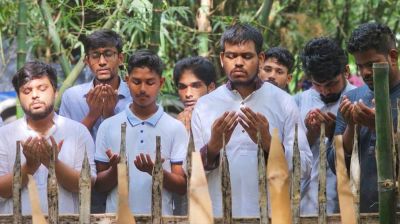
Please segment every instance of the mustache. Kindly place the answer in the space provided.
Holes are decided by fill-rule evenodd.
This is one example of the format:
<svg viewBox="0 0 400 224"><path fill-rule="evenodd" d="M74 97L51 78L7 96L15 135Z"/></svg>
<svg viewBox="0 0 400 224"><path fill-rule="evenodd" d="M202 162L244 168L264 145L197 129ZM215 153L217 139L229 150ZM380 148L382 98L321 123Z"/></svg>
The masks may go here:
<svg viewBox="0 0 400 224"><path fill-rule="evenodd" d="M42 101L36 100L37 101L33 101L30 105L31 106L35 104L46 104Z"/></svg>
<svg viewBox="0 0 400 224"><path fill-rule="evenodd" d="M134 96L139 97L148 97L150 96L145 93L140 93Z"/></svg>

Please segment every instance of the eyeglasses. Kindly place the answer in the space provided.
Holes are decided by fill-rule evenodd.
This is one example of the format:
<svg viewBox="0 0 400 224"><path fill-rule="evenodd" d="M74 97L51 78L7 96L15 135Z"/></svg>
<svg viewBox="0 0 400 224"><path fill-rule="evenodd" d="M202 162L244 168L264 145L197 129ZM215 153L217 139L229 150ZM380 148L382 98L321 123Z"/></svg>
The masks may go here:
<svg viewBox="0 0 400 224"><path fill-rule="evenodd" d="M88 53L89 60L90 59L94 61L94 62L98 62L100 59L102 55L106 61L109 61L114 59L115 54L117 54L117 52L110 50L106 50L103 52L94 52Z"/></svg>

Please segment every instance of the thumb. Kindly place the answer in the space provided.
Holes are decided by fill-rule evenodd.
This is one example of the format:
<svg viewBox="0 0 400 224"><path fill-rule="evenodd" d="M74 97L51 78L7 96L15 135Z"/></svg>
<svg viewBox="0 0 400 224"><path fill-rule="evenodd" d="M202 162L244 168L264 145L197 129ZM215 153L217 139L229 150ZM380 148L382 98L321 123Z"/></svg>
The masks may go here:
<svg viewBox="0 0 400 224"><path fill-rule="evenodd" d="M112 149L107 149L106 152L106 154L109 158L110 159L113 155L112 151L110 150Z"/></svg>

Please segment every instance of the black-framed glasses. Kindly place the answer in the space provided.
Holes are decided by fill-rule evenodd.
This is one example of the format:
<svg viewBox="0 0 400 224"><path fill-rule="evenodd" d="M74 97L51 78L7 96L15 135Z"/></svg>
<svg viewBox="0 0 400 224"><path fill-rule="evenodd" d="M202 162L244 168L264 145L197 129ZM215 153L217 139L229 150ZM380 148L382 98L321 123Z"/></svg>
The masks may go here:
<svg viewBox="0 0 400 224"><path fill-rule="evenodd" d="M102 52L98 52L96 51L88 53L87 55L89 59L95 61L93 62L97 62L99 61L101 56L103 55L104 59L107 61L113 60L116 57L114 56L118 53L115 51L110 50L106 50Z"/></svg>

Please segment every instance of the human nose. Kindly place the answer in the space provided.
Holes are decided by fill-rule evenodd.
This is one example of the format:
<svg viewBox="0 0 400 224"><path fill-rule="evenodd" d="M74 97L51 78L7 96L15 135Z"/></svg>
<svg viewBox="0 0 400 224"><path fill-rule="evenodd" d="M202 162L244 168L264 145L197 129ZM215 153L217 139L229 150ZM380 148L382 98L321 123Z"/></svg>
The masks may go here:
<svg viewBox="0 0 400 224"><path fill-rule="evenodd" d="M193 91L192 87L188 86L185 93L185 97L187 98L191 98L193 95Z"/></svg>
<svg viewBox="0 0 400 224"><path fill-rule="evenodd" d="M107 59L106 61L105 57L103 53L101 53L99 59L99 63L100 65L104 65L107 63Z"/></svg>
<svg viewBox="0 0 400 224"><path fill-rule="evenodd" d="M240 67L242 67L244 62L243 58L240 56L239 56L235 58L235 66Z"/></svg>

